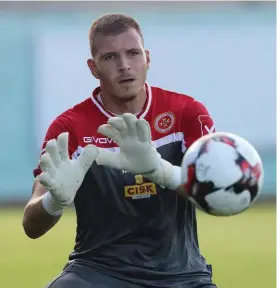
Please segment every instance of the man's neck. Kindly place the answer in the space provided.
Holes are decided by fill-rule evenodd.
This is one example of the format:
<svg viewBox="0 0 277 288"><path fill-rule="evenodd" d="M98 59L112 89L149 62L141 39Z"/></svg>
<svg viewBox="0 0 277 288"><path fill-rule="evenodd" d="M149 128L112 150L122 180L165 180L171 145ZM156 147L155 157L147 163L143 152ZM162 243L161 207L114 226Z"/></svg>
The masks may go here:
<svg viewBox="0 0 277 288"><path fill-rule="evenodd" d="M139 93L133 100L127 101L123 101L121 100L106 94L107 93L100 92L100 98L103 105L107 110L113 114L118 115L120 115L124 113L128 113L137 114L141 112L142 111L146 101L147 97L147 93L145 88L143 88Z"/></svg>

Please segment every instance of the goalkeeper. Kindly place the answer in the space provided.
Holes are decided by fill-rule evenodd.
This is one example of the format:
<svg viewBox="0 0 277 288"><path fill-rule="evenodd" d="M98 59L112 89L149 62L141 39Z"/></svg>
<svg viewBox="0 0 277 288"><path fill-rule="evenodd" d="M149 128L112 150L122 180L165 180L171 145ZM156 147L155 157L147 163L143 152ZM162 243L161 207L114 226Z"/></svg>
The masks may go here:
<svg viewBox="0 0 277 288"><path fill-rule="evenodd" d="M25 233L31 238L40 238L57 223L68 205L75 204L77 220L77 230L75 246L61 274L46 286L52 288L147 288L213 288L211 267L199 251L195 207L182 196L179 166L186 149L197 139L203 135L214 130L214 124L205 107L199 102L188 96L148 85L145 80L150 63L150 53L143 47L143 36L138 23L131 17L120 14L109 14L101 17L92 24L89 35L92 58L86 62L93 76L101 83L93 92L92 96L58 116L49 127L46 134L39 163L34 170L35 177L32 196L25 208L23 222Z"/></svg>

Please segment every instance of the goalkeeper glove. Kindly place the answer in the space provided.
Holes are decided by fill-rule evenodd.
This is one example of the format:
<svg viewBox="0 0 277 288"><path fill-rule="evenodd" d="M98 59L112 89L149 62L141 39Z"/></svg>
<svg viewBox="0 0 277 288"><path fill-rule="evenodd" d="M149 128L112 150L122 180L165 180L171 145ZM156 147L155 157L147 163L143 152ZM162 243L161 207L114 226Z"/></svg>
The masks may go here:
<svg viewBox="0 0 277 288"><path fill-rule="evenodd" d="M45 210L50 214L54 216L62 214L64 208L72 203L77 192L82 183L85 176L88 170L94 161L98 152L96 147L92 145L86 145L78 158L74 160L70 160L68 153L68 132L63 132L57 138L57 140L53 139L47 142L45 150L46 152L41 156L40 165L42 172L38 177L39 182L49 191L42 197L42 204Z"/></svg>
<svg viewBox="0 0 277 288"><path fill-rule="evenodd" d="M96 158L97 165L102 165L121 170L126 170L134 174L140 174L149 180L161 186L164 186L172 190L174 190L181 185L181 171L180 167L174 166L166 160L163 160L153 145L151 139L151 130L147 121L142 119L137 119L133 114L126 113L119 117L113 117L108 120L108 124L101 125L98 129L98 132L113 140L120 148L120 152L110 152L99 149L99 153Z"/></svg>

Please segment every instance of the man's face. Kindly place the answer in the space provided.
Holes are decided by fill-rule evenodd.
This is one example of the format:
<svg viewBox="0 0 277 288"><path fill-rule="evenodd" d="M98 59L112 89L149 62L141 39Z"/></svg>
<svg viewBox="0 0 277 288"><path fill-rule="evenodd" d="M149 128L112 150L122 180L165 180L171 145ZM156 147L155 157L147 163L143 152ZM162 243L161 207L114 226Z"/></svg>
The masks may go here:
<svg viewBox="0 0 277 288"><path fill-rule="evenodd" d="M108 92L109 94L122 100L129 101L135 98L144 86L146 79L147 72L150 61L149 52L144 50L141 37L140 36L135 29L129 29L117 35L96 35L95 44L96 52L94 56L94 60L88 60L88 65L93 75L99 79L103 90Z"/></svg>

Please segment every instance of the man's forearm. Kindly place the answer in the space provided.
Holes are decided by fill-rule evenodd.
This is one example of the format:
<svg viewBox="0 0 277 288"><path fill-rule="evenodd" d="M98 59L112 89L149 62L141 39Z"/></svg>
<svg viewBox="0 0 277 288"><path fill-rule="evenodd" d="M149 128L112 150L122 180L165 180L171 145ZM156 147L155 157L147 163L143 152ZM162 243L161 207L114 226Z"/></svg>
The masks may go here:
<svg viewBox="0 0 277 288"><path fill-rule="evenodd" d="M43 207L42 202L44 195L42 196L31 199L29 203L26 206L26 207L24 211L23 224L24 230L27 236L33 239L39 238L43 235L55 225L59 220L61 216L61 215L57 216L53 216L48 213Z"/></svg>

